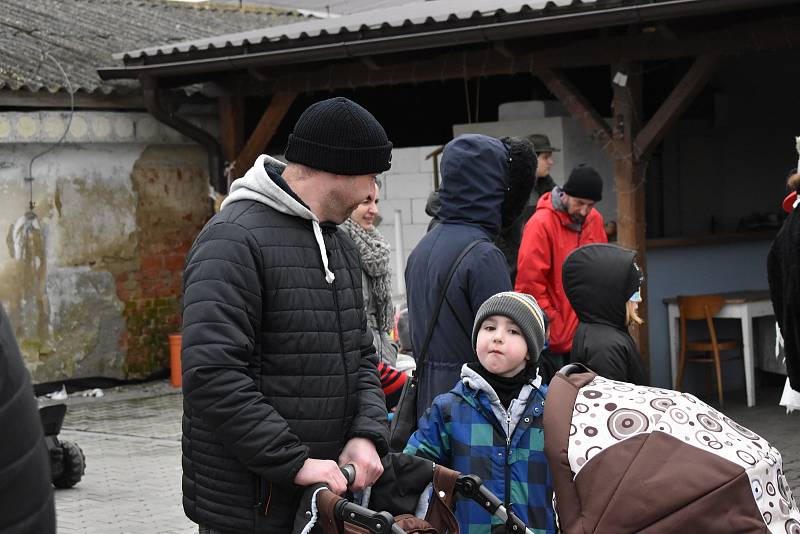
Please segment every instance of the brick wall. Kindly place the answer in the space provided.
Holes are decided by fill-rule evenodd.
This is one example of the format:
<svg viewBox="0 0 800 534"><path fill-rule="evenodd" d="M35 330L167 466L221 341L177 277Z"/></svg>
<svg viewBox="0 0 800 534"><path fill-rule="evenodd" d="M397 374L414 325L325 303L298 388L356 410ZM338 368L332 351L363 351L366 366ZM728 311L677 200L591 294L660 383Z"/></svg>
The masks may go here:
<svg viewBox="0 0 800 534"><path fill-rule="evenodd" d="M198 232L213 213L207 193L207 171L204 158L195 159L196 146L177 149L159 148L147 149L134 168L132 179L137 196L138 257L123 270L116 274L117 294L125 306L123 314L127 327L120 340L120 348L126 352L124 368L127 377L145 376L154 371L169 366L168 335L180 331L182 278L185 256Z"/></svg>

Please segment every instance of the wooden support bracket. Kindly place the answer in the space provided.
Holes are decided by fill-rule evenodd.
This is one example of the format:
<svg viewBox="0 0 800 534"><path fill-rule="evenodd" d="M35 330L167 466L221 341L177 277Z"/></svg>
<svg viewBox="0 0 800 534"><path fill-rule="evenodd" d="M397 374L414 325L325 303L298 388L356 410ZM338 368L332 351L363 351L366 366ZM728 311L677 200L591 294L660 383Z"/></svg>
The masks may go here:
<svg viewBox="0 0 800 534"><path fill-rule="evenodd" d="M533 72L545 85L552 94L556 96L561 103L575 119L579 121L595 141L599 142L610 156L613 156L613 142L611 130L607 123L585 98L558 69L534 67Z"/></svg>
<svg viewBox="0 0 800 534"><path fill-rule="evenodd" d="M279 92L274 94L265 112L234 162L232 172L232 179L240 178L252 165L256 159L268 145L298 94L291 92Z"/></svg>
<svg viewBox="0 0 800 534"><path fill-rule="evenodd" d="M634 145L638 156L648 155L678 121L694 99L705 86L713 74L721 56L718 52L708 52L697 58L679 83L647 123L636 136Z"/></svg>

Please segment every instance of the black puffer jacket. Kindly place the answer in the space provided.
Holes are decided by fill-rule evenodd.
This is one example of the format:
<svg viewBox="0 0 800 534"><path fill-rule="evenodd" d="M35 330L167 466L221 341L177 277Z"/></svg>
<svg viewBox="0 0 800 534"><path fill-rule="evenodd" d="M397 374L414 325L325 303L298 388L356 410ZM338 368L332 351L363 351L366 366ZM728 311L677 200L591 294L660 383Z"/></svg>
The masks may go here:
<svg viewBox="0 0 800 534"><path fill-rule="evenodd" d="M636 252L609 244L590 244L578 248L569 255L563 265L562 275L565 293L579 320L579 324L573 339L571 354L571 362L582 363L601 376L611 379L642 385L646 383L639 352L627 329L626 322L626 303L641 284L641 274L635 263Z"/></svg>
<svg viewBox="0 0 800 534"><path fill-rule="evenodd" d="M0 304L0 427L2 434L0 441L0 531L4 534L54 534L56 529L50 466L33 390L28 372L23 363L8 317Z"/></svg>
<svg viewBox="0 0 800 534"><path fill-rule="evenodd" d="M360 436L373 440L380 455L388 451L386 411L377 371L377 360L364 313L359 255L352 241L332 224L322 223L318 242L310 213L276 172L266 173L263 155L245 177L236 182L221 212L205 226L186 258L182 349L184 402L183 433L184 510L192 520L220 531L271 533L289 532L301 490L291 483L307 457L336 460L347 439Z"/></svg>
<svg viewBox="0 0 800 534"><path fill-rule="evenodd" d="M792 389L800 392L800 207L795 207L784 223L769 251L767 265L769 288L774 311L783 338L787 372Z"/></svg>

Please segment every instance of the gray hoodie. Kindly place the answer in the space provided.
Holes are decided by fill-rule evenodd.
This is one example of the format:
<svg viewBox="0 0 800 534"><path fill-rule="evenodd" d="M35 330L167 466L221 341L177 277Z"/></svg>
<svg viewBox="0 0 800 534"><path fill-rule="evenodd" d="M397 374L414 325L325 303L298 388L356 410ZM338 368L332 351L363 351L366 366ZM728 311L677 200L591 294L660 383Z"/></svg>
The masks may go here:
<svg viewBox="0 0 800 534"><path fill-rule="evenodd" d="M463 364L461 371L461 378L464 384L475 390L484 392L487 396L494 414L498 421L507 423L507 437L511 436L525 409L529 398L534 387L540 388L542 383L542 378L537 374L535 379L523 386L517 398L512 400L507 411L503 406L497 394L488 382L475 371L468 366L468 364Z"/></svg>
<svg viewBox="0 0 800 534"><path fill-rule="evenodd" d="M334 274L329 268L327 252L318 218L309 208L294 198L275 183L268 173L267 167L274 174L281 175L286 166L283 162L266 155L262 155L257 158L252 168L247 171L245 176L234 181L231 186L230 193L221 205L221 210L230 203L241 200L251 200L259 202L283 213L311 220L314 234L319 248L326 281L331 284L335 278Z"/></svg>

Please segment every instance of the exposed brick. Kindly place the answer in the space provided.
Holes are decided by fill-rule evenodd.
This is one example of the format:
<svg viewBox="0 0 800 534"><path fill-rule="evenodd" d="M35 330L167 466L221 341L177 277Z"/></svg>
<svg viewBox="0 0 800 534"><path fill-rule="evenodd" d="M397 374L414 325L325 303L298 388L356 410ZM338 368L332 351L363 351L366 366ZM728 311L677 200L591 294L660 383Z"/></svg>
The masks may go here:
<svg viewBox="0 0 800 534"><path fill-rule="evenodd" d="M141 259L141 270L145 272L155 270L160 270L164 266L163 256L157 256L152 255L148 256L143 256Z"/></svg>
<svg viewBox="0 0 800 534"><path fill-rule="evenodd" d="M173 254L165 256L164 261L164 267L168 270L172 271L183 270L185 255L181 254Z"/></svg>

